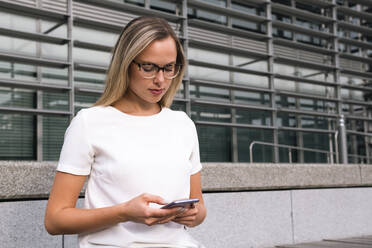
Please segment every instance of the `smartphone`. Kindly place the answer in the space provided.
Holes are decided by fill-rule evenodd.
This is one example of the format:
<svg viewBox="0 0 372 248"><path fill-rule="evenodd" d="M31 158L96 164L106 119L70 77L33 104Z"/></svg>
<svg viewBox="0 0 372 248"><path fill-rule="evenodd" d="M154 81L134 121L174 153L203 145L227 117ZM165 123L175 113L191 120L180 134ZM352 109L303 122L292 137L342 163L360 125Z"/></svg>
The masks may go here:
<svg viewBox="0 0 372 248"><path fill-rule="evenodd" d="M176 207L185 207L189 205L190 206L195 203L200 201L198 200L200 199L194 198L193 199L177 200L170 203L160 208L164 209L168 209Z"/></svg>

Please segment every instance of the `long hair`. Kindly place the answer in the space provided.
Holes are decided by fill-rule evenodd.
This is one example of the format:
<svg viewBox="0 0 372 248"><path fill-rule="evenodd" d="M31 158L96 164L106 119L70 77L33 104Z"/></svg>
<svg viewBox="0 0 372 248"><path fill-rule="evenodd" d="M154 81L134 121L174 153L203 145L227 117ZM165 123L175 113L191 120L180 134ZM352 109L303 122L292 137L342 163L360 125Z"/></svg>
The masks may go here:
<svg viewBox="0 0 372 248"><path fill-rule="evenodd" d="M96 106L100 105L107 106L112 104L124 96L127 91L129 83L129 67L134 59L153 41L162 40L169 37L173 38L176 44L177 52L177 56L176 63L182 65L179 73L176 78L172 79L171 85L166 93L158 103L162 106L169 107L172 103L174 97L181 83L185 69L185 58L181 43L170 25L164 19L155 17L138 17L129 22L123 30L119 37L114 49L111 61L107 73L104 92L94 105Z"/></svg>

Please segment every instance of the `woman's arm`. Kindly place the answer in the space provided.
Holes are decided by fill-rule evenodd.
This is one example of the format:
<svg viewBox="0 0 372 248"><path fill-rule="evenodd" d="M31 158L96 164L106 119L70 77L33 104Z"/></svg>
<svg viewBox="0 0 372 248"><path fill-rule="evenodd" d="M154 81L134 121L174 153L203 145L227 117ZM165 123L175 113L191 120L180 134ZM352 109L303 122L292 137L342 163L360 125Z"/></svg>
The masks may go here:
<svg viewBox="0 0 372 248"><path fill-rule="evenodd" d="M194 207L187 209L182 213L177 216L177 217L173 219L174 222L185 225L189 227L193 227L201 224L204 220L206 216L206 209L204 205L203 196L202 198L201 179L201 173L199 172L195 174L190 176L190 198L197 198L200 200L198 203L194 204Z"/></svg>
<svg viewBox="0 0 372 248"><path fill-rule="evenodd" d="M178 209L158 209L149 207L149 203L152 202L160 204L164 204L162 197L145 194L138 196L127 202L109 207L94 209L81 209L75 208L77 200L86 178L86 176L79 176L61 172L57 172L46 209L45 220L44 220L46 229L51 235L62 234L73 234L96 231L116 224L121 222L132 221L152 225L166 221L170 221L180 213Z"/></svg>

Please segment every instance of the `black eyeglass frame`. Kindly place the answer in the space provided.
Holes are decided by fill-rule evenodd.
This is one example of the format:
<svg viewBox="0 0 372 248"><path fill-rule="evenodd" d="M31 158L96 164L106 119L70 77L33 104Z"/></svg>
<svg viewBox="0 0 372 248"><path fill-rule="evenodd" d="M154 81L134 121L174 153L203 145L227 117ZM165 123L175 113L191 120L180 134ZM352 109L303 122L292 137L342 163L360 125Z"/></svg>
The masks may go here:
<svg viewBox="0 0 372 248"><path fill-rule="evenodd" d="M157 72L158 74L160 70L162 70L165 78L169 79L173 79L177 77L182 68L183 65L181 64L173 64L171 65L179 66L179 68L177 72L174 76L170 77L166 76L165 69L168 64L162 67L156 64L148 62L142 63L136 62L135 60L131 61L138 66L138 68L143 70L143 64L150 64L154 66L155 70L154 76L148 77L143 76L144 78L149 79L155 78Z"/></svg>

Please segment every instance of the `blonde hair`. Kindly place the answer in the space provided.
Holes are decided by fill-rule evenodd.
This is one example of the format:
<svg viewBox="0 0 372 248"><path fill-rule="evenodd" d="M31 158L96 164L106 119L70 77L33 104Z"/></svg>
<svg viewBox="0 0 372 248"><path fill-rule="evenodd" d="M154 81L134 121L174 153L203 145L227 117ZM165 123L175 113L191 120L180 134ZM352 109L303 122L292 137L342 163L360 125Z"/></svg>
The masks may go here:
<svg viewBox="0 0 372 248"><path fill-rule="evenodd" d="M158 40L162 40L172 36L176 44L177 52L176 63L183 65L177 77L173 79L171 85L166 93L159 102L160 106L170 107L174 97L181 83L185 69L185 58L181 43L170 25L164 19L155 17L138 17L129 22L123 30L115 46L109 68L107 73L104 92L94 105L96 106L100 105L107 106L112 104L124 96L127 91L129 83L129 67L134 59L152 42Z"/></svg>

